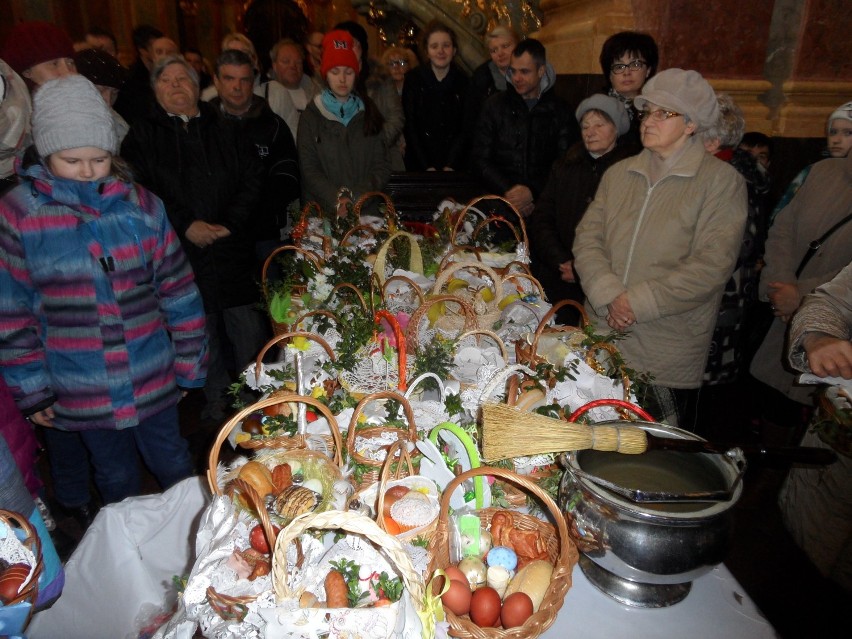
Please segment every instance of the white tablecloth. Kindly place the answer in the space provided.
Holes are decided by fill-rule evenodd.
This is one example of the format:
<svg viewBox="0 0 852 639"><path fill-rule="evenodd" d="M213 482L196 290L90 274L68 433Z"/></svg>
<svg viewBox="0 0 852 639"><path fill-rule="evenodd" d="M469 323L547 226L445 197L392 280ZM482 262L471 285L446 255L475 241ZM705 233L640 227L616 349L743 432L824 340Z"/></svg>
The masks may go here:
<svg viewBox="0 0 852 639"><path fill-rule="evenodd" d="M721 564L708 574L694 581L689 595L682 601L669 607L657 609L644 609L625 606L604 594L588 581L578 565L573 573L573 584L553 625L541 637L545 639L682 639L686 637L693 639L756 639L777 637L776 633L726 567Z"/></svg>

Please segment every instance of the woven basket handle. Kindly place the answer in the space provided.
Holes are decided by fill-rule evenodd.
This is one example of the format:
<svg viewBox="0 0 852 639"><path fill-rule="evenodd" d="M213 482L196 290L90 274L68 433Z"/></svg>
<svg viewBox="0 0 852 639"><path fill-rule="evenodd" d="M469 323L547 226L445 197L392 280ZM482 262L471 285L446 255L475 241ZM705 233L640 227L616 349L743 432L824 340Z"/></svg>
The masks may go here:
<svg viewBox="0 0 852 639"><path fill-rule="evenodd" d="M379 310L375 312L374 318L377 325L382 318L387 321L392 329L397 343L398 389L404 392L407 388L407 381L406 377L407 371L407 352L405 336L395 316L386 310Z"/></svg>
<svg viewBox="0 0 852 639"><path fill-rule="evenodd" d="M299 218L295 224L291 233L295 245L300 246L308 225L308 220L311 210L315 210L317 212L319 219L323 219L323 212L319 204L319 203L312 201L305 204L305 205L300 212Z"/></svg>
<svg viewBox="0 0 852 639"><path fill-rule="evenodd" d="M501 223L502 224L508 227L514 237L516 242L520 243L522 240L521 236L515 226L504 217L500 215L490 215L484 220L478 223L471 235L471 241L475 240L483 229L487 227L489 223L496 222L498 227Z"/></svg>
<svg viewBox="0 0 852 639"><path fill-rule="evenodd" d="M497 390L501 385L505 385L510 376L520 373L525 374L531 377L535 377L535 372L523 364L513 364L506 367L499 371L488 381L479 397L480 402L487 400L495 390Z"/></svg>
<svg viewBox="0 0 852 639"><path fill-rule="evenodd" d="M334 443L335 449L333 461L338 467L342 465L342 440L336 419L327 406L312 397L303 396L292 393L281 393L261 400L239 411L222 426L209 452L207 473L208 483L213 494L218 495L222 494L217 481L218 464L221 448L231 432L249 415L264 408L284 403L303 403L314 408L326 418ZM304 439L304 436L295 435Z"/></svg>
<svg viewBox="0 0 852 639"><path fill-rule="evenodd" d="M340 246L346 246L349 240L358 233L364 232L368 235L376 236L378 232L385 232L381 229L377 229L367 224L358 224L349 229L343 236L340 241Z"/></svg>
<svg viewBox="0 0 852 639"><path fill-rule="evenodd" d="M606 342L597 342L588 347L585 361L590 367L597 372L602 373L601 367L596 358L596 353L601 350L605 350L614 358L619 354L617 349L613 344ZM619 372L621 373L624 396L624 401L629 403L630 395L631 382L623 366L619 366ZM628 415L623 410L619 411L624 419L628 419Z"/></svg>
<svg viewBox="0 0 852 639"><path fill-rule="evenodd" d="M434 296L442 294L442 289L457 272L463 270L474 270L485 274L491 279L494 289L494 297L488 306L494 307L499 303L499 299L502 293L502 287L503 279L491 268L483 263L461 262L451 264L451 265L439 273L431 292Z"/></svg>
<svg viewBox="0 0 852 639"><path fill-rule="evenodd" d="M348 282L341 282L334 286L328 300L330 302L338 292L344 289L350 290L354 292L362 308L366 313L369 309L367 303L364 298L363 295L356 286Z"/></svg>
<svg viewBox="0 0 852 639"><path fill-rule="evenodd" d="M531 283L540 298L544 300L548 300L541 284L534 276L527 272L515 272L503 276L503 280L504 284L511 282L515 284L518 294L522 294L524 292L518 280L525 280ZM523 264L519 262L514 262L511 264Z"/></svg>
<svg viewBox="0 0 852 639"><path fill-rule="evenodd" d="M593 408L602 407L611 407L628 411L634 414L643 420L651 422L657 422L654 418L642 408L635 404L626 401L614 399L601 399L589 402L576 410L566 420L570 422L576 422L580 417Z"/></svg>
<svg viewBox="0 0 852 639"><path fill-rule="evenodd" d="M458 342L468 336L476 336L476 341L479 345L482 336L486 336L492 339L496 344L501 354L501 356L504 362L508 362L508 354L504 341L495 333L488 329L475 329L462 333L458 338Z"/></svg>
<svg viewBox="0 0 852 639"><path fill-rule="evenodd" d="M295 245L286 245L277 248L271 252L264 262L261 273L261 281L263 289L264 297L268 299L267 272L272 263L273 259L279 254L286 251L293 251L299 253L306 259L311 262L315 269L319 272L322 267L321 260L312 252Z"/></svg>
<svg viewBox="0 0 852 639"><path fill-rule="evenodd" d="M365 516L346 511L328 511L320 513L306 513L297 517L279 533L272 555L272 580L277 602L295 598L296 593L288 583L287 561L286 556L288 545L308 529L338 529L362 535L382 549L390 561L396 566L414 605L418 609L422 609L424 592L425 587L422 578L416 571L409 556L398 539L381 529L376 522Z"/></svg>
<svg viewBox="0 0 852 639"><path fill-rule="evenodd" d="M439 390L441 404L446 400L446 390L442 379L434 373L430 372L426 372L417 377L408 385L408 389L406 390L404 395L406 399L410 399L414 392L421 382L428 378L432 379L437 383Z"/></svg>
<svg viewBox="0 0 852 639"><path fill-rule="evenodd" d="M405 231L396 231L383 243L378 252L373 268L373 272L377 274L381 283L384 283L387 254L394 241L398 238L403 237L408 239L410 248L410 262L408 270L415 273L423 275L424 270L421 250L416 237L412 234Z"/></svg>
<svg viewBox="0 0 852 639"><path fill-rule="evenodd" d="M460 313L465 317L463 330L471 330L477 327L477 316L472 306L465 300L459 297L452 295L435 295L433 296L428 296L425 300L411 315L406 331L407 346L410 351L416 352L419 347L419 325L423 318L427 316L429 310L434 304L445 303L451 303L457 305Z"/></svg>
<svg viewBox="0 0 852 639"><path fill-rule="evenodd" d="M523 274L532 276L532 273L528 264L517 260L513 260L507 264L507 265L497 270L502 272L504 278L508 278L513 275L519 275ZM512 271L513 267L519 269L516 273Z"/></svg>
<svg viewBox="0 0 852 639"><path fill-rule="evenodd" d="M518 219L518 224L521 230L521 238L525 245L529 246L528 237L525 222L523 217L511 203L506 199L497 195L490 194L477 197L470 201L461 212L452 230L451 243L455 245L455 239L459 228L463 219L468 211L480 202L487 200L497 200L501 201L515 214Z"/></svg>
<svg viewBox="0 0 852 639"><path fill-rule="evenodd" d="M367 404L380 399L389 399L397 401L401 404L408 426L407 441L416 442L418 436L416 426L413 410L408 400L402 395L393 391L380 391L364 396L356 406L351 417L347 435L347 449L350 453L354 452L355 439L359 416L363 411Z"/></svg>
<svg viewBox="0 0 852 639"><path fill-rule="evenodd" d="M446 530L449 514L451 495L465 481L482 476L493 476L509 482L532 494L542 503L551 516L550 520L556 527L559 538L559 561L568 565L571 546L570 538L564 514L547 492L542 489L533 481L521 475L501 468L485 466L481 466L469 470L457 476L449 482L442 494L438 525L438 530Z"/></svg>
<svg viewBox="0 0 852 639"><path fill-rule="evenodd" d="M330 311L325 309L314 309L301 315L294 321L293 326L294 328L298 329L299 325L310 317L319 316L321 315L327 317L332 320L336 326L341 326L341 321L337 315Z"/></svg>
<svg viewBox="0 0 852 639"><path fill-rule="evenodd" d="M425 301L425 297L419 285L413 280L405 275L397 274L387 278L382 286L382 298L385 302L387 304L389 286L393 283L400 282L407 284L416 295L418 299L418 305L423 303Z"/></svg>
<svg viewBox="0 0 852 639"><path fill-rule="evenodd" d="M255 364L255 380L257 384L262 372L263 359L270 348L281 342L289 341L296 337L301 337L318 343L325 351L332 362L336 361L336 355L327 342L320 336L314 333L303 331L294 331L280 334L274 337L265 344L257 356Z"/></svg>
<svg viewBox="0 0 852 639"><path fill-rule="evenodd" d="M360 219L362 209L366 202L375 197L382 199L386 206L385 217L389 230L395 231L397 227L397 212L391 200L387 194L379 191L371 191L363 194L355 203L353 211L356 218Z"/></svg>
<svg viewBox="0 0 852 639"><path fill-rule="evenodd" d="M386 490L386 485L389 480L397 480L403 477L401 470L405 461L408 471L408 477L415 474L410 455L404 442L397 440L388 449L387 456L381 468L377 484L377 492L378 496L376 520L380 528L384 531L386 530L383 514L384 510L384 494ZM399 459L395 476L391 479L392 465L396 459Z"/></svg>
<svg viewBox="0 0 852 639"><path fill-rule="evenodd" d="M438 272L440 272L447 268L449 264L457 262L456 261L451 259L457 255L465 256L463 254L472 253L476 262L482 262L481 253L477 247L463 245L453 246L444 256L439 264ZM467 262L471 260L462 259L457 261L460 262Z"/></svg>
<svg viewBox="0 0 852 639"><path fill-rule="evenodd" d="M230 483L226 491L229 495L233 497L233 493L238 492L246 499L248 504L254 511L264 532L269 548L273 548L275 543L275 535L269 515L265 505L264 501L253 487L247 482L242 479L237 478Z"/></svg>

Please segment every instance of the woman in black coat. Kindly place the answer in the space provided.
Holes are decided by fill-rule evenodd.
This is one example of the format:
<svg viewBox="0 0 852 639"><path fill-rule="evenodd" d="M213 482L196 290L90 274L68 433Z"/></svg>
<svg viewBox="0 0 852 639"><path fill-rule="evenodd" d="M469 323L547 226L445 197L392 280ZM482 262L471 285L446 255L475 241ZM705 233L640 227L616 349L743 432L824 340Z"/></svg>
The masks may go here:
<svg viewBox="0 0 852 639"><path fill-rule="evenodd" d="M406 147L405 164L408 171L455 170L464 168L467 154L466 117L466 104L469 79L465 74L453 64L453 59L457 51L456 35L450 28L438 21L431 21L423 32L423 47L428 62L406 74L402 95L405 117L405 131Z"/></svg>
<svg viewBox="0 0 852 639"><path fill-rule="evenodd" d="M575 113L582 132L582 141L574 145L554 166L528 223L533 275L540 281L551 304L567 298L582 303L585 297L574 270L572 248L576 228L588 206L593 200L602 175L614 163L639 152L641 147L624 142L623 136L630 130L630 120L622 103L616 98L597 93L582 102ZM561 324L578 325L579 313L572 307L565 307L558 312L557 319Z"/></svg>

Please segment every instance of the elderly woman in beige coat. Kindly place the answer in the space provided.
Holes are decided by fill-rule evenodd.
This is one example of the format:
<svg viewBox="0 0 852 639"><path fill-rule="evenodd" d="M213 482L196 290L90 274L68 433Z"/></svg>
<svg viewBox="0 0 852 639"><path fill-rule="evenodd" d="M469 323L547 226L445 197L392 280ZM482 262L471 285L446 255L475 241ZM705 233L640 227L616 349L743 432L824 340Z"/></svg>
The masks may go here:
<svg viewBox="0 0 852 639"><path fill-rule="evenodd" d="M801 412L791 409L811 407L814 387L797 383L797 375L786 362L784 353L788 321L798 308L803 297L831 279L852 260L852 219L847 220L830 234L807 262L800 275L796 274L811 243L819 239L852 213L852 153L844 158L830 158L815 164L797 193L787 206L779 212L768 234L764 259L766 264L761 273L759 292L760 299L771 302L776 317L753 360L750 370L753 376L776 391L764 407L764 416L776 421L792 415L797 419L781 426L803 427ZM774 405L790 405L783 410L766 413Z"/></svg>
<svg viewBox="0 0 852 639"><path fill-rule="evenodd" d="M606 171L594 200L579 225L574 243L575 267L587 297L586 309L598 332L621 331L626 335L618 345L629 367L652 374L651 394L639 400L658 418L689 428L694 424L694 410L723 289L734 268L740 250L747 213L747 199L744 179L729 165L706 153L698 133L715 124L719 113L713 88L696 72L670 68L650 79L634 102L642 118L640 132L644 150L637 156L621 161Z"/></svg>

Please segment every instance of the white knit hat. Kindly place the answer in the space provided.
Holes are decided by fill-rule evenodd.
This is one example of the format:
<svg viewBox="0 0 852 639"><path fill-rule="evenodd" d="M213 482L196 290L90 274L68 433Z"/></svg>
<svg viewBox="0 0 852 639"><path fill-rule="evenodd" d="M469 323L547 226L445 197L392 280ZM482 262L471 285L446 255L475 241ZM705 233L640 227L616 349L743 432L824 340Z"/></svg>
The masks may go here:
<svg viewBox="0 0 852 639"><path fill-rule="evenodd" d="M830 116L828 119L828 123L829 127L830 127L833 120L840 119L845 120L852 121L852 101L850 101L837 108Z"/></svg>
<svg viewBox="0 0 852 639"><path fill-rule="evenodd" d="M107 151L114 155L118 153L118 140L113 129L113 119L109 108L101 95L92 83L82 75L71 75L47 82L36 90L33 101L33 115L32 120L33 136L36 148L41 157L46 157L56 152L72 148L93 147Z"/></svg>

